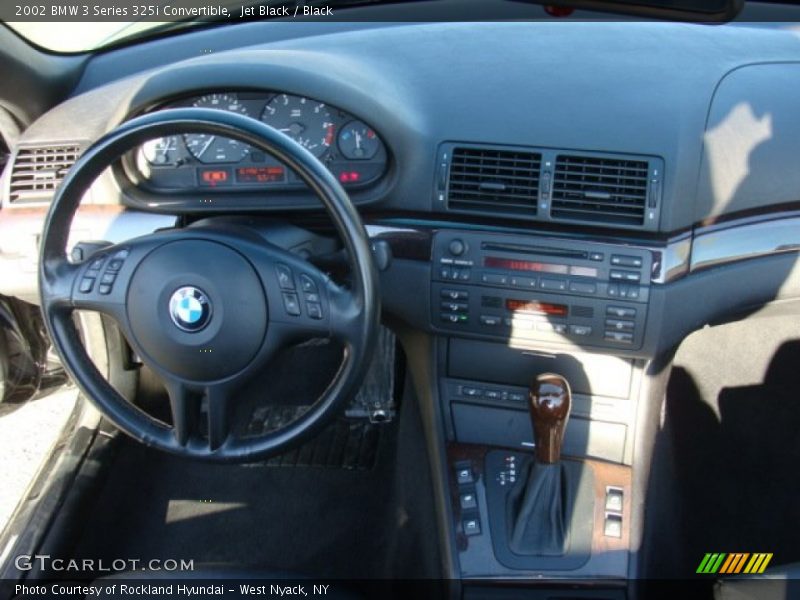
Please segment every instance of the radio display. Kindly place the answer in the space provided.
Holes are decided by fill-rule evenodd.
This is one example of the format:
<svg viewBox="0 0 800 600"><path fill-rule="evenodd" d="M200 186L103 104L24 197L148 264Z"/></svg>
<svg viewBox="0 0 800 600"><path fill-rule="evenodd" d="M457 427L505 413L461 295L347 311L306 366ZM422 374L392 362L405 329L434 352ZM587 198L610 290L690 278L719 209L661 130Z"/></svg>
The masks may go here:
<svg viewBox="0 0 800 600"><path fill-rule="evenodd" d="M541 315L565 317L569 311L566 305L542 302L514 299L509 298L505 300L506 309L515 312L522 312Z"/></svg>
<svg viewBox="0 0 800 600"><path fill-rule="evenodd" d="M567 275L568 274L577 276L594 277L598 277L598 271L595 267L572 266L560 264L538 262L490 256L486 256L484 259L484 267L517 271L525 271Z"/></svg>

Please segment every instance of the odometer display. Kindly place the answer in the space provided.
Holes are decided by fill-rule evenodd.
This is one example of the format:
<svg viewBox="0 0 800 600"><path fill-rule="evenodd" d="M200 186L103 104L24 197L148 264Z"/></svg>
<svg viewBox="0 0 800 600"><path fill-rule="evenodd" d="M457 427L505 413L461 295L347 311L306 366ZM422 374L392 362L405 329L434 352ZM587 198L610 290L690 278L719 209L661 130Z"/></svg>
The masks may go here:
<svg viewBox="0 0 800 600"><path fill-rule="evenodd" d="M280 166L249 166L247 167L240 167L236 169L236 180L240 183L267 183L284 182L286 179L286 172L284 167Z"/></svg>

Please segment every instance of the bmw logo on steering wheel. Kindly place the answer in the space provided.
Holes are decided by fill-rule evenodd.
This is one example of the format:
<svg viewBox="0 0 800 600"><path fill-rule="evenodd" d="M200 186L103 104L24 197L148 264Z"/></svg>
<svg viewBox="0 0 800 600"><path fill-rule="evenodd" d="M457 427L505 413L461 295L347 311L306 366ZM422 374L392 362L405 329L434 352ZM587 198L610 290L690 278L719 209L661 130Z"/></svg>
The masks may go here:
<svg viewBox="0 0 800 600"><path fill-rule="evenodd" d="M211 316L211 304L206 294L199 289L192 286L186 286L178 289L172 294L169 304L169 313L174 324L182 330L189 332L196 332L202 329L209 323Z"/></svg>

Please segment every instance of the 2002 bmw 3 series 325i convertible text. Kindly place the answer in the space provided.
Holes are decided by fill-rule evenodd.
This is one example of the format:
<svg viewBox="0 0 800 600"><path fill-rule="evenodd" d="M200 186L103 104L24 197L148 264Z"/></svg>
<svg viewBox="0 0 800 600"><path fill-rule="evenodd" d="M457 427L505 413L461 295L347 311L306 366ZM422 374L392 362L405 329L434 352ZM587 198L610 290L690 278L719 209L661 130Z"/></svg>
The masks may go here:
<svg viewBox="0 0 800 600"><path fill-rule="evenodd" d="M72 16L62 5L0 9L0 130L5 144L0 207L0 379L3 471L21 477L32 455L45 457L5 501L11 514L0 538L2 597L380 597L496 599L800 598L800 488L793 474L800 451L800 267L800 6L746 0L566 0L553 5L511 0L448 0L133 4L100 0L75 7L108 11L103 17ZM77 398L60 419L38 420L66 394Z"/></svg>

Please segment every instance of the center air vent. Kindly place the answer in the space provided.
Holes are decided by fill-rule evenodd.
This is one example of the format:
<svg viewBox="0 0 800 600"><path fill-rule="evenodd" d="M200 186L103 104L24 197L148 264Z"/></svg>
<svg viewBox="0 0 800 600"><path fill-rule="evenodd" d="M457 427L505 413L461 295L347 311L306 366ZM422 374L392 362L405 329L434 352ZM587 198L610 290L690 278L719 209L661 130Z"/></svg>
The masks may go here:
<svg viewBox="0 0 800 600"><path fill-rule="evenodd" d="M557 155L553 180L551 216L557 219L627 225L644 225L648 196L649 165L647 161L602 157L571 155Z"/></svg>
<svg viewBox="0 0 800 600"><path fill-rule="evenodd" d="M487 148L467 147L458 147L453 149L449 173L447 203L449 209L468 212L499 214L510 214L520 216L535 216L537 208L541 162L541 154L523 151Z"/></svg>
<svg viewBox="0 0 800 600"><path fill-rule="evenodd" d="M80 154L80 147L76 144L20 148L17 153L11 171L9 191L9 199L11 203L24 203L49 202L52 198L54 192L76 160Z"/></svg>

